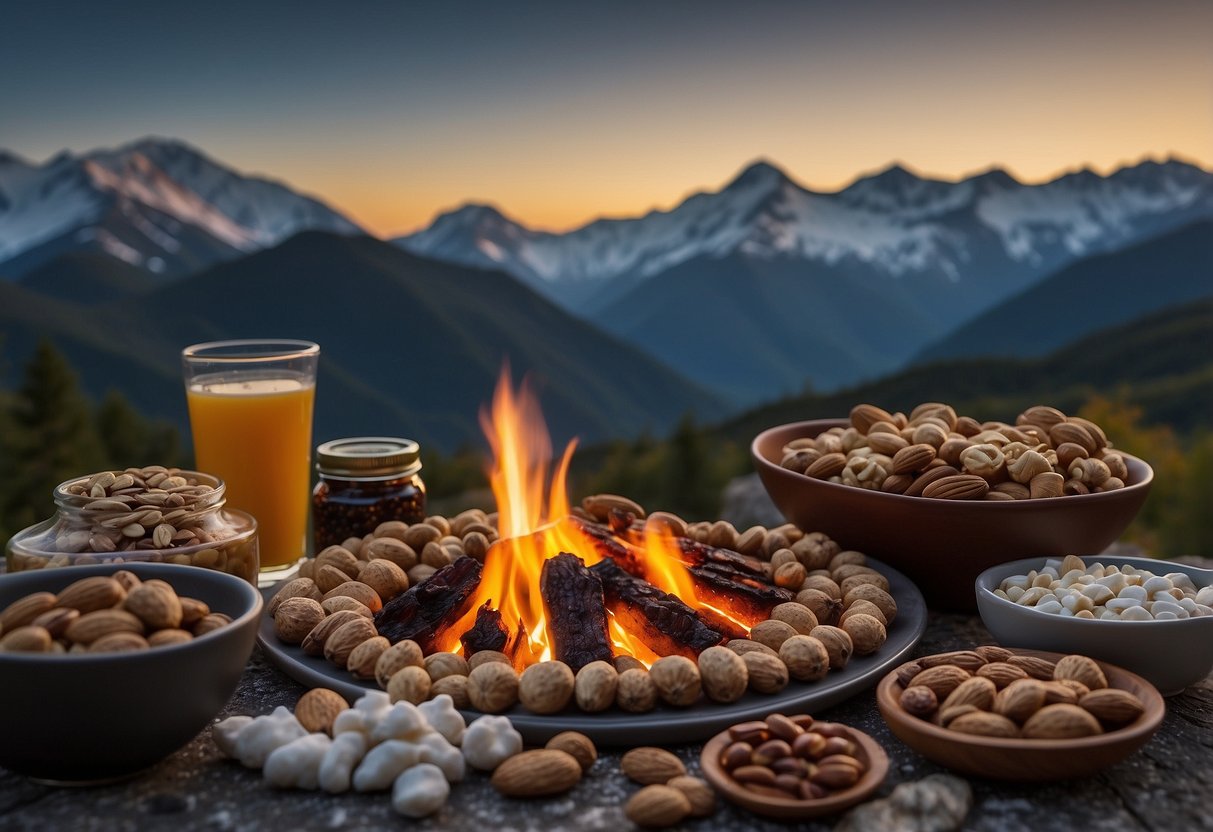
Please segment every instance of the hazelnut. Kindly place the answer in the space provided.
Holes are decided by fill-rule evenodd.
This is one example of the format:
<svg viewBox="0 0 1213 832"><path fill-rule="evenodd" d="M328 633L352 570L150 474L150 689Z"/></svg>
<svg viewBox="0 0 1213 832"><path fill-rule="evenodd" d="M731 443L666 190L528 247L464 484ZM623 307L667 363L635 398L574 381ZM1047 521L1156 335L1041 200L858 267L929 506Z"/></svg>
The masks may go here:
<svg viewBox="0 0 1213 832"><path fill-rule="evenodd" d="M820 625L812 630L810 635L822 643L827 650L831 669L839 670L845 667L855 649L850 636L846 631L839 628L827 625Z"/></svg>
<svg viewBox="0 0 1213 832"><path fill-rule="evenodd" d="M797 602L786 602L778 605L771 610L770 619L784 622L790 625L798 633L807 635L819 623L814 613L806 606Z"/></svg>
<svg viewBox="0 0 1213 832"><path fill-rule="evenodd" d="M812 636L804 635L796 635L785 641L779 649L779 657L787 667L788 674L793 678L802 681L813 681L825 677L830 668L829 654L823 643Z"/></svg>
<svg viewBox="0 0 1213 832"><path fill-rule="evenodd" d="M607 709L615 702L617 683L619 674L613 665L604 661L595 661L584 666L576 673L574 688L575 701L581 710L587 712L597 712Z"/></svg>
<svg viewBox="0 0 1213 832"><path fill-rule="evenodd" d="M617 704L622 710L634 713L640 713L649 711L656 705L657 697L656 687L650 677L648 671L634 668L620 674L617 683Z"/></svg>
<svg viewBox="0 0 1213 832"><path fill-rule="evenodd" d="M423 665L433 682L448 676L467 676L470 671L468 661L461 656L448 652L436 652L425 657Z"/></svg>
<svg viewBox="0 0 1213 832"><path fill-rule="evenodd" d="M695 662L683 656L671 655L657 660L650 668L650 676L662 700L674 706L689 706L698 699L701 688L701 679L699 670Z"/></svg>
<svg viewBox="0 0 1213 832"><path fill-rule="evenodd" d="M789 680L789 672L787 667L779 657L756 652L751 652L741 656L747 667L749 687L757 692L771 694L779 692L785 688Z"/></svg>
<svg viewBox="0 0 1213 832"><path fill-rule="evenodd" d="M511 707L518 701L519 679L512 666L498 662L486 662L469 671L467 691L473 707L486 713L498 713Z"/></svg>
<svg viewBox="0 0 1213 832"><path fill-rule="evenodd" d="M879 649L886 639L886 633L885 626L876 617L862 613L847 617L843 622L841 628L850 638L856 653L860 655L867 655Z"/></svg>
<svg viewBox="0 0 1213 832"><path fill-rule="evenodd" d="M403 701L418 704L429 698L431 683L430 677L422 667L410 665L400 668L390 679L387 686L387 691L392 702Z"/></svg>
<svg viewBox="0 0 1213 832"><path fill-rule="evenodd" d="M698 659L698 667L704 694L713 701L726 703L735 701L743 695L748 685L748 672L746 664L742 656L726 647L714 646L702 652Z"/></svg>

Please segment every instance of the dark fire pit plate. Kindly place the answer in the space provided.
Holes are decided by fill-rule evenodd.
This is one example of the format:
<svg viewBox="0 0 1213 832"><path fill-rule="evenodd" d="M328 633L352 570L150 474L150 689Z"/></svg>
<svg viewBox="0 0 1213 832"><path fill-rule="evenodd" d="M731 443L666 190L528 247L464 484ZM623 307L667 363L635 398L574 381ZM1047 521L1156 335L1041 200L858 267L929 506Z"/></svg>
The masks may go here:
<svg viewBox="0 0 1213 832"><path fill-rule="evenodd" d="M842 671L831 672L825 679L812 683L792 681L782 692L770 696L749 692L734 704L717 704L702 698L688 709L660 705L649 713L633 714L614 709L590 715L572 707L553 715L535 715L517 705L506 713L528 744L540 744L561 731L572 730L584 733L600 746L626 746L700 742L738 722L764 718L775 711L790 714L819 712L875 685L891 669L906 661L925 630L928 612L922 595L907 577L870 557L869 564L887 577L892 594L898 605L898 615L889 630L887 642L873 656L854 656ZM268 658L288 675L308 687L327 687L340 693L352 702L369 690L379 690L373 682L360 682L322 657L307 656L300 647L281 644L274 635L272 618L265 614L262 620L258 640ZM478 711L467 710L462 712L469 721L482 714ZM262 589L267 603L278 586Z"/></svg>

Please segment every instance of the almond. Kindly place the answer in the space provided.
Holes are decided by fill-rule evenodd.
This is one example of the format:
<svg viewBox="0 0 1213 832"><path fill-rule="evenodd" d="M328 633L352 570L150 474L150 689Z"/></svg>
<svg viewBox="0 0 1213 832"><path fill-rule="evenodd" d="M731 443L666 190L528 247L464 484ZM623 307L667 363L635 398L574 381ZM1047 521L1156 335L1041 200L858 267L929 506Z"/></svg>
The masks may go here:
<svg viewBox="0 0 1213 832"><path fill-rule="evenodd" d="M314 628L325 619L325 612L316 601L308 597L297 596L285 600L278 608L274 616L274 627L277 638L287 644L300 644Z"/></svg>
<svg viewBox="0 0 1213 832"><path fill-rule="evenodd" d="M145 630L145 625L138 617L124 610L114 609L102 609L85 614L71 623L66 629L64 635L71 642L88 645L108 635L124 632L142 636Z"/></svg>
<svg viewBox="0 0 1213 832"><path fill-rule="evenodd" d="M891 470L893 474L910 474L924 469L932 461L936 458L937 453L934 447L925 443L910 445L899 450L892 457L892 466Z"/></svg>
<svg viewBox="0 0 1213 832"><path fill-rule="evenodd" d="M981 499L989 490L989 483L983 477L967 474L960 474L951 476L944 476L928 484L923 490L921 496L928 498L947 499Z"/></svg>
<svg viewBox="0 0 1213 832"><path fill-rule="evenodd" d="M333 722L337 715L349 707L345 699L335 691L323 688L316 688L306 692L298 701L295 708L295 717L308 733L322 732L331 735Z"/></svg>
<svg viewBox="0 0 1213 832"><path fill-rule="evenodd" d="M990 679L1000 691L1016 680L1028 678L1026 671L1021 668L1006 662L997 661L984 665L976 670L976 676Z"/></svg>
<svg viewBox="0 0 1213 832"><path fill-rule="evenodd" d="M295 578L284 585L273 597L268 606L268 611L271 616L275 614L278 608L284 601L294 597L307 597L319 602L323 596L312 578Z"/></svg>
<svg viewBox="0 0 1213 832"><path fill-rule="evenodd" d="M1064 421L1056 424L1049 428L1049 438L1055 448L1065 443L1072 443L1080 446L1089 454L1094 454L1097 449L1095 440L1090 432L1083 426L1070 421Z"/></svg>
<svg viewBox="0 0 1213 832"><path fill-rule="evenodd" d="M148 647L166 646L185 643L193 640L193 636L189 631L181 629L164 629L151 634L147 637Z"/></svg>
<svg viewBox="0 0 1213 832"><path fill-rule="evenodd" d="M0 652L45 652L51 649L53 641L49 633L45 628L31 625L25 625L6 633L0 640Z"/></svg>
<svg viewBox="0 0 1213 832"><path fill-rule="evenodd" d="M951 665L942 665L932 668L927 668L912 678L909 686L924 686L930 688L939 700L943 700L965 681L970 678L971 674L961 668Z"/></svg>
<svg viewBox="0 0 1213 832"><path fill-rule="evenodd" d="M951 692L941 705L941 709L964 705L972 705L982 710L988 710L992 708L996 693L996 685L990 680L977 675L964 681Z"/></svg>
<svg viewBox="0 0 1213 832"><path fill-rule="evenodd" d="M923 668L929 668L944 665L954 665L972 673L976 672L987 663L986 659L975 651L954 651L945 653L928 656L918 660Z"/></svg>
<svg viewBox="0 0 1213 832"><path fill-rule="evenodd" d="M161 582L147 581L131 590L123 603L123 607L143 621L149 630L170 629L179 627L182 622L183 612L181 604L174 590Z"/></svg>
<svg viewBox="0 0 1213 832"><path fill-rule="evenodd" d="M938 480L946 477L958 475L958 471L950 465L944 465L939 467L929 468L916 478L902 494L909 496L921 496L926 487Z"/></svg>
<svg viewBox="0 0 1213 832"><path fill-rule="evenodd" d="M1062 704L1055 704L1044 707L1031 716L1023 726L1023 736L1027 738L1048 739L1065 739L1096 735L1102 733L1102 729L1094 716L1086 710L1076 705Z"/></svg>
<svg viewBox="0 0 1213 832"><path fill-rule="evenodd" d="M706 817L712 815L716 808L716 797L715 792L707 782L697 777L689 776L680 776L671 779L666 785L683 793L687 798L691 807L690 816L695 817Z"/></svg>
<svg viewBox="0 0 1213 832"><path fill-rule="evenodd" d="M612 494L599 494L585 497L582 501L582 508L599 521L606 522L609 518L612 511L631 515L636 519L645 519L647 513L639 504L625 497Z"/></svg>
<svg viewBox="0 0 1213 832"><path fill-rule="evenodd" d="M187 597L180 597L179 601L182 610L181 627L186 628L191 627L211 612L209 606L200 600Z"/></svg>
<svg viewBox="0 0 1213 832"><path fill-rule="evenodd" d="M887 411L874 405L864 403L854 406L850 413L850 424L861 433L866 435L872 426L879 421L894 423L894 416Z"/></svg>
<svg viewBox="0 0 1213 832"><path fill-rule="evenodd" d="M334 566L318 562L314 580L319 592L327 593L351 580L347 574Z"/></svg>
<svg viewBox="0 0 1213 832"><path fill-rule="evenodd" d="M0 632L8 632L29 624L37 618L56 606L56 597L53 593L45 592L37 592L21 598L11 604L0 613Z"/></svg>
<svg viewBox="0 0 1213 832"><path fill-rule="evenodd" d="M1116 726L1124 725L1133 722L1144 713L1144 706L1136 696L1129 691L1107 688L1092 691L1079 699L1078 705L1089 712L1102 722Z"/></svg>
<svg viewBox="0 0 1213 832"><path fill-rule="evenodd" d="M375 638L378 634L374 624L370 621L360 616L355 616L353 620L348 621L331 633L324 643L323 653L326 659L342 668L346 667L349 658L354 649L369 639Z"/></svg>
<svg viewBox="0 0 1213 832"><path fill-rule="evenodd" d="M97 610L111 608L123 601L126 596L126 591L121 584L111 578L103 576L95 576L74 582L58 594L55 606L75 609L83 614Z"/></svg>
<svg viewBox="0 0 1213 832"><path fill-rule="evenodd" d="M588 773L597 759L597 751L592 741L586 735L573 731L564 731L553 737L546 743L545 748L564 751L577 759L584 773Z"/></svg>
<svg viewBox="0 0 1213 832"><path fill-rule="evenodd" d="M374 679L376 666L379 658L391 645L387 638L380 636L375 636L366 640L353 649L347 659L346 668L358 679Z"/></svg>
<svg viewBox="0 0 1213 832"><path fill-rule="evenodd" d="M1077 655L1069 655L1059 660L1054 668L1053 679L1058 680L1069 679L1079 682L1092 691L1108 687L1106 676L1095 661L1085 656Z"/></svg>
<svg viewBox="0 0 1213 832"><path fill-rule="evenodd" d="M827 479L834 476L838 476L846 466L847 458L842 452L825 454L812 463L804 472L806 476L819 479Z"/></svg>
<svg viewBox="0 0 1213 832"><path fill-rule="evenodd" d="M984 645L974 648L972 651L988 662L1006 662L1013 653L1008 649L994 645Z"/></svg>
<svg viewBox="0 0 1213 832"><path fill-rule="evenodd" d="M357 581L347 581L325 593L323 600L328 600L335 597L342 596L351 597L365 605L373 612L378 612L382 607L382 601L377 592L367 585Z"/></svg>
<svg viewBox="0 0 1213 832"><path fill-rule="evenodd" d="M507 759L494 770L490 782L500 794L511 797L529 797L555 795L569 790L581 780L582 770L577 760L567 752L553 749L544 749L523 752Z"/></svg>
<svg viewBox="0 0 1213 832"><path fill-rule="evenodd" d="M664 785L648 785L632 796L625 805L625 814L628 819L638 826L645 828L665 828L679 824L691 814L692 808L688 797L680 790Z"/></svg>
<svg viewBox="0 0 1213 832"><path fill-rule="evenodd" d="M80 613L74 609L64 608L56 608L46 612L36 618L30 623L34 626L44 627L55 639L61 638L70 624L80 617Z"/></svg>
<svg viewBox="0 0 1213 832"><path fill-rule="evenodd" d="M1055 663L1047 660L1032 656L1013 655L1006 659L1007 662L1024 670L1032 678L1046 681L1054 679Z"/></svg>
<svg viewBox="0 0 1213 832"><path fill-rule="evenodd" d="M664 784L674 777L686 775L686 768L682 761L673 753L657 747L639 747L626 752L623 756L620 763L623 773L636 782L643 784Z"/></svg>
<svg viewBox="0 0 1213 832"><path fill-rule="evenodd" d="M1009 719L997 714L980 711L975 711L958 716L949 723L949 729L963 733L985 736L1013 738L1020 736L1019 728Z"/></svg>
<svg viewBox="0 0 1213 832"><path fill-rule="evenodd" d="M339 628L348 622L357 619L365 620L352 611L339 611L322 619L307 634L301 642L304 652L310 655L317 656L323 654L325 641Z"/></svg>
<svg viewBox="0 0 1213 832"><path fill-rule="evenodd" d="M1024 722L1045 704L1046 690L1042 681L1034 679L1024 679L1012 683L997 694L994 704L994 712L1020 723Z"/></svg>
<svg viewBox="0 0 1213 832"><path fill-rule="evenodd" d="M409 582L406 573L398 565L387 559L378 558L368 561L359 574L359 581L367 585L377 593L381 600L385 603L408 588Z"/></svg>
<svg viewBox="0 0 1213 832"><path fill-rule="evenodd" d="M131 632L113 632L94 641L89 647L89 653L103 653L139 651L149 649L150 645L141 635Z"/></svg>

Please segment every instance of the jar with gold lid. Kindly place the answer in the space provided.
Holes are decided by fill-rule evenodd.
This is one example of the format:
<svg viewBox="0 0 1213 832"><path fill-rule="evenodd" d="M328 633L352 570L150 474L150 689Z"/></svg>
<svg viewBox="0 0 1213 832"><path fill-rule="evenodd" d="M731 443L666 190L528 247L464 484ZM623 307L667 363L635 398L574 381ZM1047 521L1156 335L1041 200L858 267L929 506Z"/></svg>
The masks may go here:
<svg viewBox="0 0 1213 832"><path fill-rule="evenodd" d="M330 441L320 445L316 452L319 480L313 492L312 509L314 552L318 553L330 545L338 545L351 537L362 538L383 522L397 520L410 524L421 522L426 516L425 486L419 474L421 467L419 444L411 440L391 437L357 437Z"/></svg>

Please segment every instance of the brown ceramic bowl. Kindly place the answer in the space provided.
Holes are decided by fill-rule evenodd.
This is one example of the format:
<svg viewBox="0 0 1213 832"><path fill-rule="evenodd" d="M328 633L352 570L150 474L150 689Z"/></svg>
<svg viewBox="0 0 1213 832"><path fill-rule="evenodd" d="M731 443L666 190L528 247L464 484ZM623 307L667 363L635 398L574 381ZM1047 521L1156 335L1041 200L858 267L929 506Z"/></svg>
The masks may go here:
<svg viewBox="0 0 1213 832"><path fill-rule="evenodd" d="M253 647L263 603L260 593L245 579L212 569L173 564L129 563L34 570L0 576L0 608L30 593L42 591L58 592L76 580L128 569L144 580L162 579L181 595L200 599L214 611L230 615L234 622L184 643L134 652L54 655L27 653L0 653L0 688L5 718L0 719L0 767L45 781L83 785L120 779L144 770L193 739L225 705L237 685Z"/></svg>
<svg viewBox="0 0 1213 832"><path fill-rule="evenodd" d="M735 781L720 764L721 753L731 741L728 731L718 734L706 743L701 752L701 766L704 776L716 790L732 802L761 815L787 821L801 820L834 814L860 803L872 794L885 780L889 766L888 756L879 744L865 733L848 727L849 736L859 747L856 757L866 763L867 771L853 787L816 800L770 797L754 793Z"/></svg>
<svg viewBox="0 0 1213 832"><path fill-rule="evenodd" d="M1060 740L1016 739L976 736L949 730L909 714L900 706L899 698L903 690L897 679L897 670L888 674L877 687L877 702L881 713L891 731L907 745L934 762L965 775L1011 781L1057 781L1089 776L1126 758L1146 743L1158 728L1165 714L1165 704L1159 691L1141 677L1113 665L1098 662L1111 687L1133 692L1146 708L1144 714L1128 726L1096 736ZM1013 650L1016 654L1034 656L1054 661L1063 658L1064 654L1031 650Z"/></svg>
<svg viewBox="0 0 1213 832"><path fill-rule="evenodd" d="M1116 540L1138 513L1147 496L1154 473L1148 464L1124 454L1129 473L1125 488L1103 493L1047 499L995 502L938 499L887 494L820 480L780 467L781 448L794 439L815 436L833 427L849 425L847 420L817 420L784 425L764 431L751 444L752 457L765 488L786 518L803 529L825 532L845 548L858 550L884 561L915 580L931 607L975 613L974 581L981 572L1002 562L1037 556L1091 555L1100 553Z"/></svg>

